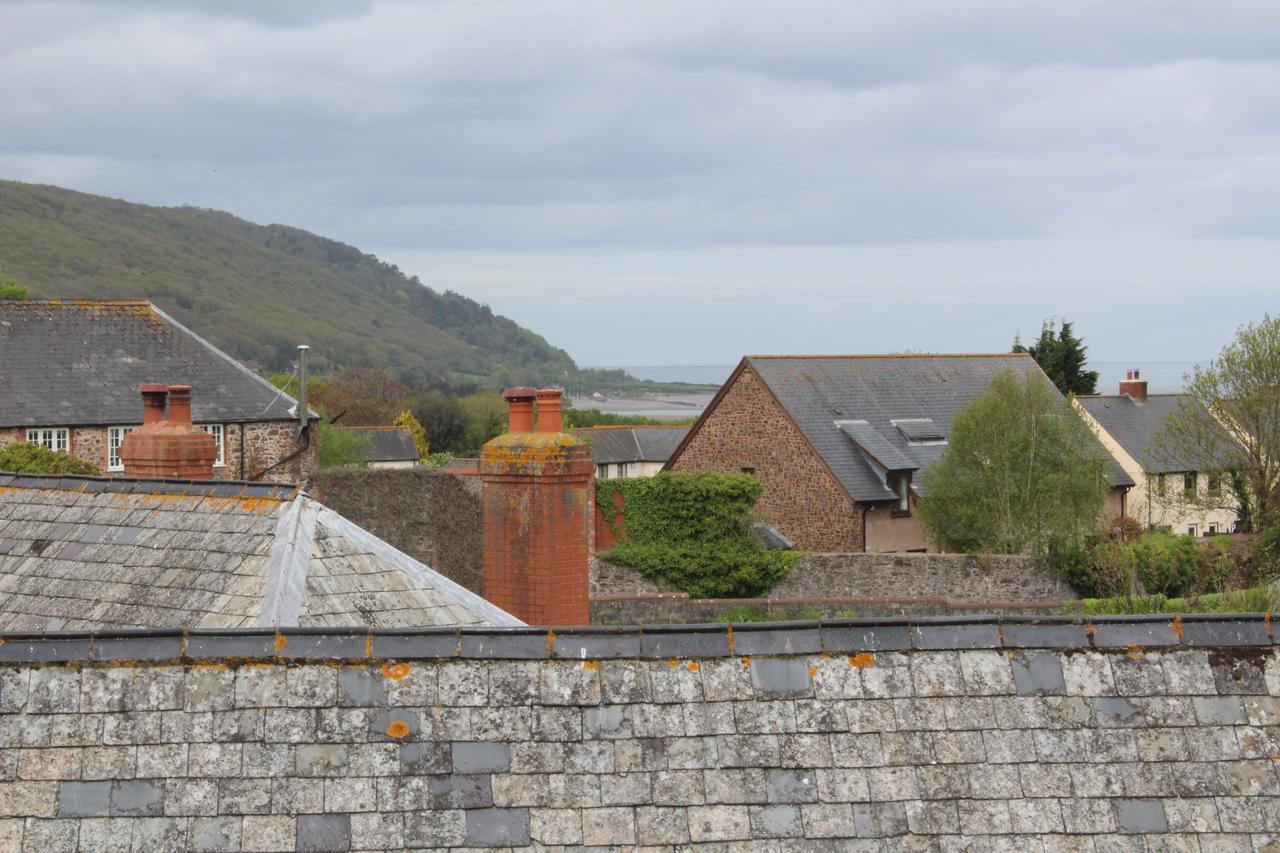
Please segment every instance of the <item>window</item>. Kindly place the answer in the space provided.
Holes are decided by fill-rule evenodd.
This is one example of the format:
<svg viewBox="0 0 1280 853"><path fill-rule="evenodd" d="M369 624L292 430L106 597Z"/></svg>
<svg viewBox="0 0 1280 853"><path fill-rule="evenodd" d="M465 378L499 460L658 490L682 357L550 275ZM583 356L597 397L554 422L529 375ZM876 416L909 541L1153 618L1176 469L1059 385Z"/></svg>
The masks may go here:
<svg viewBox="0 0 1280 853"><path fill-rule="evenodd" d="M217 452L214 467L220 467L224 466L224 424L202 424L198 427L214 437L217 448Z"/></svg>
<svg viewBox="0 0 1280 853"><path fill-rule="evenodd" d="M1215 534L1219 533L1219 526L1217 522L1212 522L1207 525L1207 534Z"/></svg>
<svg viewBox="0 0 1280 853"><path fill-rule="evenodd" d="M1217 473L1212 473L1207 476L1207 490L1209 494L1216 497L1221 494L1221 475Z"/></svg>
<svg viewBox="0 0 1280 853"><path fill-rule="evenodd" d="M124 437L136 427L132 426L108 427L107 471L123 471L124 467L119 455L119 450Z"/></svg>
<svg viewBox="0 0 1280 853"><path fill-rule="evenodd" d="M608 479L608 464L598 464L597 467L597 477L600 479Z"/></svg>
<svg viewBox="0 0 1280 853"><path fill-rule="evenodd" d="M628 468L627 463L617 463L615 467L616 469L616 477L622 478L627 476Z"/></svg>
<svg viewBox="0 0 1280 853"><path fill-rule="evenodd" d="M910 491L911 475L909 473L895 475L894 485L894 489L897 495L895 507L892 513L893 516L909 515L910 511Z"/></svg>
<svg viewBox="0 0 1280 853"><path fill-rule="evenodd" d="M1196 481L1197 477L1196 472L1192 471L1184 473L1184 481L1183 488L1185 492L1192 493L1196 492Z"/></svg>
<svg viewBox="0 0 1280 853"><path fill-rule="evenodd" d="M756 470L754 467L741 467L739 472L746 474L754 475Z"/></svg>
<svg viewBox="0 0 1280 853"><path fill-rule="evenodd" d="M42 445L50 450L65 452L69 451L69 428L28 428L26 442Z"/></svg>
<svg viewBox="0 0 1280 853"><path fill-rule="evenodd" d="M1156 494L1162 496L1166 493L1166 479L1164 473L1156 474Z"/></svg>
<svg viewBox="0 0 1280 853"><path fill-rule="evenodd" d="M1190 537L1197 537L1197 525L1192 524L1187 527L1187 535Z"/></svg>

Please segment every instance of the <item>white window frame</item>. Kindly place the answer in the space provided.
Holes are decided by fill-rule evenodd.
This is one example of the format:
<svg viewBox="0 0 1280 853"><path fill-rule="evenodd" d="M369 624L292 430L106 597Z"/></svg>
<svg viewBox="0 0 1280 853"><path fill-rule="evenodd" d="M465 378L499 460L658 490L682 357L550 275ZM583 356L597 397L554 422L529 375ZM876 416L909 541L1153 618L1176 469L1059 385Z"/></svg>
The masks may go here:
<svg viewBox="0 0 1280 853"><path fill-rule="evenodd" d="M214 437L217 447L217 452L215 461L213 467L218 468L225 467L225 458L224 453L226 429L225 431L225 424L219 423L214 424L197 424L200 429Z"/></svg>
<svg viewBox="0 0 1280 853"><path fill-rule="evenodd" d="M125 435L137 428L137 425L108 426L107 433L107 472L124 472L124 465L119 456L119 450Z"/></svg>
<svg viewBox="0 0 1280 853"><path fill-rule="evenodd" d="M53 428L31 427L26 430L26 442L34 444L38 444L56 452L70 452L70 428Z"/></svg>

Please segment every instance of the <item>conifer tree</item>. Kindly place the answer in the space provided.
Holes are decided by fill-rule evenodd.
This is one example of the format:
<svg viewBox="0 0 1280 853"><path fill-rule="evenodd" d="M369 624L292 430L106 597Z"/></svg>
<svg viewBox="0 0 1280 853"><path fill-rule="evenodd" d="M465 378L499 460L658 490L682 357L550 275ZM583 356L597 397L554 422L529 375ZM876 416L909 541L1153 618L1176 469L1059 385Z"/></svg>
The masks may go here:
<svg viewBox="0 0 1280 853"><path fill-rule="evenodd" d="M1055 319L1044 321L1038 340L1029 347L1022 344L1020 337L1016 337L1012 349L1016 353L1029 353L1062 394L1086 395L1096 393L1098 372L1086 370L1087 360L1087 349L1083 340L1074 335L1071 322L1063 320L1060 330Z"/></svg>

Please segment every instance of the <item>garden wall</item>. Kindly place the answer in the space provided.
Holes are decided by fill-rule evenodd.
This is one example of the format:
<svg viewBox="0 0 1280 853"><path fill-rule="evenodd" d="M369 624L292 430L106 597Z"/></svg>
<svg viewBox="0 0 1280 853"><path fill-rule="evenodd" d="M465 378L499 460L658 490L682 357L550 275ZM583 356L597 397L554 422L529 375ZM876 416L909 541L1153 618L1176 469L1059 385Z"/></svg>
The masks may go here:
<svg viewBox="0 0 1280 853"><path fill-rule="evenodd" d="M777 618L800 618L846 616L915 616L983 612L1022 613L1059 610L1065 602L1078 598L1072 589L1029 557L996 555L977 557L941 554L886 554L842 553L806 555L766 599L695 599L641 577L635 570L596 559L591 566L592 624L652 624L668 622L694 623L715 621L734 608L748 607Z"/></svg>
<svg viewBox="0 0 1280 853"><path fill-rule="evenodd" d="M483 522L479 478L432 468L398 469L351 469L331 468L321 470L315 479L319 497L325 504L365 529L477 594L482 594L482 566Z"/></svg>
<svg viewBox="0 0 1280 853"><path fill-rule="evenodd" d="M0 849L48 852L67 850L324 850L420 848L728 844L737 849L875 850L890 849L1268 849L1280 839L1280 666L1269 619L1187 619L898 621L607 631L217 632L6 638L0 649Z"/></svg>

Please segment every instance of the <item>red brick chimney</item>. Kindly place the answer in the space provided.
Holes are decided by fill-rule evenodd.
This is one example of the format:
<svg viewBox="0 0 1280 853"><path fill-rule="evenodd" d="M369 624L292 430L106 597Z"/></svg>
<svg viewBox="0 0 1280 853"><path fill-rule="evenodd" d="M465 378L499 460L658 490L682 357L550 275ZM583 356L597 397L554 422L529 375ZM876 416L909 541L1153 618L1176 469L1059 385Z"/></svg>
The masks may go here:
<svg viewBox="0 0 1280 853"><path fill-rule="evenodd" d="M149 478L213 479L213 465L216 459L217 448L215 439L191 423L191 386L146 384L139 387L144 406L143 425L127 434L121 443L119 453L126 476ZM164 415L167 396L169 416Z"/></svg>
<svg viewBox="0 0 1280 853"><path fill-rule="evenodd" d="M1147 381L1140 378L1140 371L1135 369L1127 371L1126 378L1119 383L1119 394L1131 397L1136 402L1141 403L1147 401Z"/></svg>
<svg viewBox="0 0 1280 853"><path fill-rule="evenodd" d="M594 510L593 491L595 467L587 444L563 431L560 389L513 388L504 393L509 405L510 431L485 444L480 456L484 528L483 578L485 598L532 625L580 625L589 623L588 581L589 527ZM536 396L539 411L536 433L531 411Z"/></svg>

